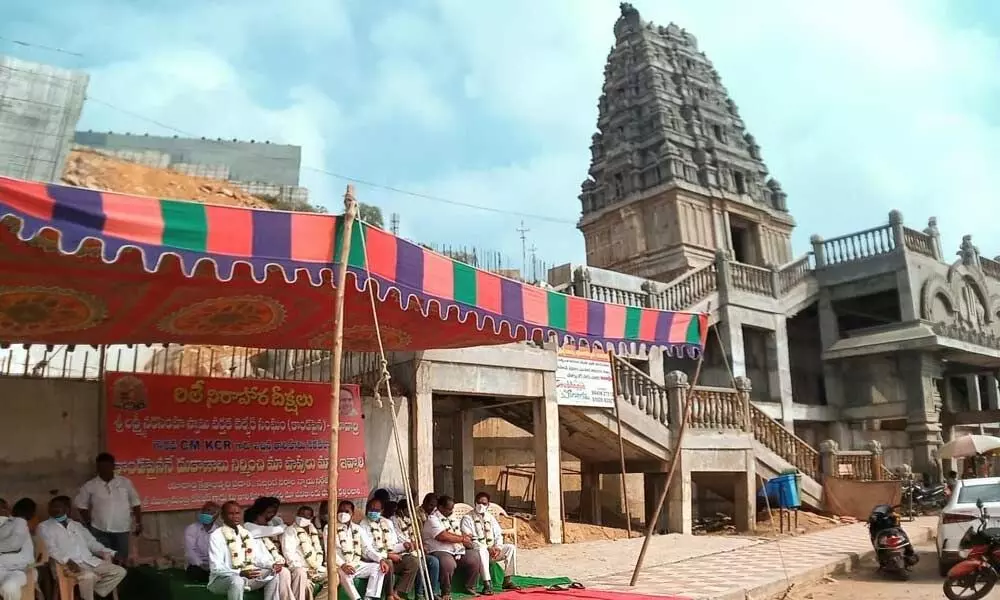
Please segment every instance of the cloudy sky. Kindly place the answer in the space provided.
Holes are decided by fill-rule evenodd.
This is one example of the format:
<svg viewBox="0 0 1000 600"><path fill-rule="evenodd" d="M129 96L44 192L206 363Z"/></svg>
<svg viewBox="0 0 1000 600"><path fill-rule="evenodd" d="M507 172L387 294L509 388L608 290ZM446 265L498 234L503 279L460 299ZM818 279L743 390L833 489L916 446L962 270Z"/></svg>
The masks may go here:
<svg viewBox="0 0 1000 600"><path fill-rule="evenodd" d="M586 174L605 57L613 41L612 26L619 12L616 0L105 0L0 0L0 53L87 70L93 75L81 128L173 135L173 129L211 137L269 140L303 145L303 180L314 200L338 211L347 176L386 187L357 186L360 199L401 215L401 235L421 241L504 251L520 266L519 223L523 220L540 259L555 264L583 259L583 242L574 225L579 215L578 187ZM788 0L634 0L644 18L664 25L672 21L694 33L721 75L762 150L773 175L782 182L798 225L795 254L806 252L810 233L832 236L882 224L891 208L901 208L907 225L923 229L929 216L938 215L948 255L968 232L988 256L1000 253L1000 205L995 201L1000 168L1000 3L989 0L840 0L836 2ZM82 56L14 44L11 39L60 48Z"/></svg>

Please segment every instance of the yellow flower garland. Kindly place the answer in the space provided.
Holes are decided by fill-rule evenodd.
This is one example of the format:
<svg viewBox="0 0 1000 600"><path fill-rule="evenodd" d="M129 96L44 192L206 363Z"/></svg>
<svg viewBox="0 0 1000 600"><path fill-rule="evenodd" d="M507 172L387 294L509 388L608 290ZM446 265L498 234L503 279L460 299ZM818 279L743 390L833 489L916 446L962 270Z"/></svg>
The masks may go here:
<svg viewBox="0 0 1000 600"><path fill-rule="evenodd" d="M347 525L338 525L337 533L338 539L338 545L346 563L354 565L360 562L362 544L360 534L360 527L352 523Z"/></svg>
<svg viewBox="0 0 1000 600"><path fill-rule="evenodd" d="M309 570L315 572L324 565L324 555L320 538L320 534L314 525L310 524L305 528L295 525L296 532L298 541L300 545L301 552Z"/></svg>
<svg viewBox="0 0 1000 600"><path fill-rule="evenodd" d="M234 528L224 525L222 528L224 538L227 544L230 554L233 569L237 571L241 571L252 565L253 554L252 543L250 534L244 528Z"/></svg>
<svg viewBox="0 0 1000 600"><path fill-rule="evenodd" d="M486 515L481 515L477 513L473 512L471 516L474 525L477 541L481 541L485 540L485 544L487 548L494 546L495 542L494 530L486 520Z"/></svg>

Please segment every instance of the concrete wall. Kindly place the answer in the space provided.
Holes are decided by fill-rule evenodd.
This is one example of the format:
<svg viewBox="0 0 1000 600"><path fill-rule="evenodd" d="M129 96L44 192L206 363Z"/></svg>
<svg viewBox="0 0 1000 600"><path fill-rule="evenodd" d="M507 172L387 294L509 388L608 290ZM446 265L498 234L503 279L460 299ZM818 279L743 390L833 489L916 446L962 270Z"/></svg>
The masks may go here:
<svg viewBox="0 0 1000 600"><path fill-rule="evenodd" d="M882 445L883 451L883 462L886 467L892 469L903 464L913 465L913 452L910 446L908 435L906 431L890 431L850 429L851 448L843 448L843 450L859 450L866 449L868 442L872 440L878 441Z"/></svg>

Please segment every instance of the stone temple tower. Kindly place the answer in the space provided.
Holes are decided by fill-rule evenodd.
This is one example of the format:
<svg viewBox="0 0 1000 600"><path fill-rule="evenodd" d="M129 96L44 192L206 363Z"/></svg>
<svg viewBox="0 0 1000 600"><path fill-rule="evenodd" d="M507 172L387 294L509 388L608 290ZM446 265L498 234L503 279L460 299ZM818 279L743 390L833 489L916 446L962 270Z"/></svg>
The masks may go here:
<svg viewBox="0 0 1000 600"><path fill-rule="evenodd" d="M588 264L665 282L713 259L717 249L728 251L734 260L759 266L780 265L791 260L790 235L795 223L787 211L786 196L777 180L769 177L759 149L708 58L698 50L696 37L673 24L663 27L644 22L635 8L624 2L614 27L615 43L607 59L603 90L599 100L598 132L592 137L590 176L582 183L582 216L578 225L585 238Z"/></svg>

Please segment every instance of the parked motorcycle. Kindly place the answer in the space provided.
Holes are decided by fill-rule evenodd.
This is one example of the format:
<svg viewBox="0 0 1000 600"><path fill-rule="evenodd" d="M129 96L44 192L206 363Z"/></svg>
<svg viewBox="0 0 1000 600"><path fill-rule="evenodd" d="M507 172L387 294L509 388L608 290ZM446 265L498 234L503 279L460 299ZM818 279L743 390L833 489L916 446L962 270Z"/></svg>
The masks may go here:
<svg viewBox="0 0 1000 600"><path fill-rule="evenodd" d="M977 506L980 512L978 527L969 529L959 542L959 554L963 559L948 571L944 584L944 594L950 600L977 600L986 596L996 584L1000 567L1000 528L988 528L989 516L981 500L977 500Z"/></svg>
<svg viewBox="0 0 1000 600"><path fill-rule="evenodd" d="M903 579L907 579L909 575L909 569L918 562L919 557L915 551L908 536L901 526L897 510L902 507L883 504L874 507L868 518L868 525L871 541L876 553L879 570Z"/></svg>
<svg viewBox="0 0 1000 600"><path fill-rule="evenodd" d="M903 481L902 488L902 501L901 506L908 516L915 516L937 511L943 508L947 502L946 486L942 484L928 487L924 487L911 479Z"/></svg>

